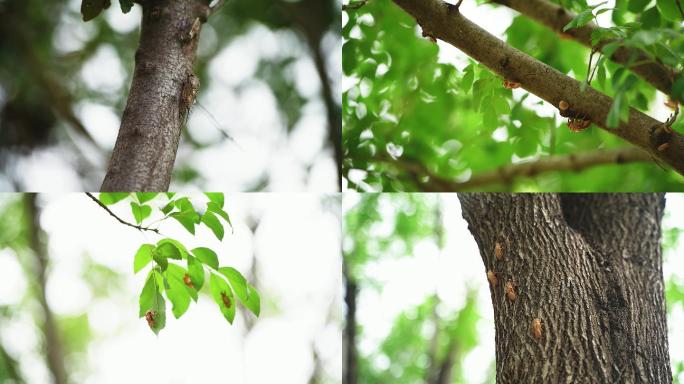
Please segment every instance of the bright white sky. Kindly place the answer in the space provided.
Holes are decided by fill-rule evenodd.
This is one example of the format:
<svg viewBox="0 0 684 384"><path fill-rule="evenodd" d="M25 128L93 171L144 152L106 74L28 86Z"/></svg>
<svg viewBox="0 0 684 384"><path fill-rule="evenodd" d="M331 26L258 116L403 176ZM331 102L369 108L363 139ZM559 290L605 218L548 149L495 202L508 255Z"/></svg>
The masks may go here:
<svg viewBox="0 0 684 384"><path fill-rule="evenodd" d="M224 320L210 296L204 295L178 320L174 319L167 302L167 324L158 337L149 330L145 320L137 318L138 296L144 283L145 273L133 276L132 263L135 252L142 242L156 242L158 237L122 225L83 194L43 196L44 209L40 222L48 233L51 264L48 286L48 300L57 315L77 315L87 311L95 336L80 371L74 372L75 382L104 384L137 383L284 383L299 384L307 381L313 369L312 346L316 346L327 376L337 379L341 377L341 271L339 214L324 209L323 196L312 194L226 194L226 206L235 227L235 234L227 232L223 242L219 242L210 231L202 226L194 238L176 222L164 222L160 229L164 235L178 239L188 247L207 246L217 251L221 265L232 265L248 277L256 253L258 277L257 283L262 299L262 314L249 334L239 313L232 327ZM24 306L24 311L0 328L0 336L12 355L20 359L23 372L31 383L48 383L46 367L36 347L39 337L29 311ZM0 254L0 305L17 305L26 293L27 283L13 251L4 248ZM121 273L125 289L95 299L82 276L84 261L88 258ZM133 221L127 202L113 207L125 219ZM254 235L245 224L250 217L260 218L260 226ZM197 194L199 204L206 198ZM8 197L0 195L0 205Z"/></svg>
<svg viewBox="0 0 684 384"><path fill-rule="evenodd" d="M358 321L364 328L363 337L360 343L360 352L365 353L376 350L388 334L397 315L422 303L432 294L437 293L445 311L450 313L459 309L464 305L468 288L477 289L481 320L478 325L479 345L466 356L464 374L468 383L482 383L486 377L487 369L495 357L494 325L493 312L485 272L477 246L469 231L461 213L459 201L456 194L440 194L439 198L442 210L445 246L441 253L431 237L421 242L412 256L383 260L366 269L369 277L381 283L382 289L377 291L370 288L361 290L358 303ZM684 309L679 306L673 309L668 320L670 356L672 362L684 361L684 345L674 340L684 340ZM684 194L668 194L664 228L678 227L684 229L684 216L675 214L684 211ZM684 260L678 256L684 249L680 243L679 248L665 255L664 274L666 280L674 276L684 281ZM343 209L346 213L359 199L359 194L346 194L343 203ZM391 206L385 205L386 215L392 216Z"/></svg>
<svg viewBox="0 0 684 384"><path fill-rule="evenodd" d="M205 149L192 151L181 143L176 164L187 164L195 168L208 182L198 190L245 191L265 174L272 179L268 190L279 191L335 192L339 184L332 150L324 150L327 140L327 120L324 105L320 97L320 83L306 46L302 45L291 31L272 32L264 27L256 25L245 34L224 47L209 64L209 80L200 90L199 101L235 139L237 144L223 139L211 117L197 106L193 110L187 128L200 143L212 144ZM68 191L99 190L109 157L77 137L73 137L79 148L64 144L35 152L19 161L14 172L26 186L25 191ZM312 100L302 110L303 116L288 136L275 97L267 84L254 78L260 58L278 58L294 53L301 55L292 66L283 69L293 74L298 92ZM130 87L125 78L126 70L112 45L103 44L83 67L79 77L90 90L103 93L107 98L115 99ZM94 101L84 100L74 110L100 146L108 151L113 149L120 123L121 112ZM54 44L60 53L80 51L94 32L93 23L83 23L80 17L80 0L70 0L70 12L60 16L62 22L55 33ZM340 101L341 37L332 35L323 40L334 94ZM132 31L140 25L141 9L137 4L127 15L122 13L116 3L103 13L107 21L114 30L121 33ZM216 32L209 22L203 27L199 53L207 52L217 44ZM73 170L78 158L74 152L80 152L92 165L83 171L93 180L84 180ZM9 181L0 176L0 190L10 189ZM171 190L179 191L179 186L172 183Z"/></svg>

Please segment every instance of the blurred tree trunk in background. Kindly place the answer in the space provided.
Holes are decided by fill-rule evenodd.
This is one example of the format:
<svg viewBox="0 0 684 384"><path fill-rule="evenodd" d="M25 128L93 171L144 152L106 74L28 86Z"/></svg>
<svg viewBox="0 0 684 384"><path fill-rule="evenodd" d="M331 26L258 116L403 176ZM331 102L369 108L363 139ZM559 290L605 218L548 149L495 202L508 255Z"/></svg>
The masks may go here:
<svg viewBox="0 0 684 384"><path fill-rule="evenodd" d="M110 163L101 190L106 191L166 191L169 187L182 127L185 123L188 111L194 101L198 88L193 70L201 26L208 16L210 9L207 0L189 0L183 1L165 0L139 1L143 9L142 24L139 47L135 55L136 61L134 74L126 106Z"/></svg>
<svg viewBox="0 0 684 384"><path fill-rule="evenodd" d="M44 344L48 368L53 378L53 384L66 384L68 381L65 366L63 350L60 338L58 325L47 301L46 293L46 289L48 262L47 248L44 241L45 234L40 226L40 210L36 202L37 198L37 194L24 194L28 232L29 236L29 243L34 259L34 271L36 294L41 307L43 316L42 329L45 337Z"/></svg>
<svg viewBox="0 0 684 384"><path fill-rule="evenodd" d="M560 195L554 194L459 194L464 216L479 247L486 270L495 273L496 281L490 285L496 328L496 357L497 383L546 382L616 383L672 383L669 361L660 240L664 201L663 194Z"/></svg>
<svg viewBox="0 0 684 384"><path fill-rule="evenodd" d="M350 276L347 266L343 263L343 275L345 287L345 297L346 311L343 346L343 384L356 384L358 381L358 358L356 348L356 336L357 332L356 315L356 308L358 291L358 287L356 282L352 276Z"/></svg>

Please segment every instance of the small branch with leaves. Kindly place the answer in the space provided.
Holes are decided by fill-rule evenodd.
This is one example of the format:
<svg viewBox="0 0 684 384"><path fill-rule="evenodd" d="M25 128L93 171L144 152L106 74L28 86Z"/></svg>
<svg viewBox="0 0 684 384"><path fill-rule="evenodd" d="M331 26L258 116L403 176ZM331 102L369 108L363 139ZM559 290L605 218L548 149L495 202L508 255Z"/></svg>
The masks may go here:
<svg viewBox="0 0 684 384"><path fill-rule="evenodd" d="M445 192L464 191L479 187L498 184L507 184L512 182L517 178L534 177L545 173L563 171L571 171L578 172L592 167L604 165L634 163L640 162L652 164L653 160L649 154L637 148L620 148L622 149L599 150L577 154L542 157L536 160L522 162L499 167L493 170L475 174L469 179L465 181L456 181L435 173L415 160L393 159L386 157L372 159L384 163L390 166L400 169L410 175L419 190L425 192Z"/></svg>
<svg viewBox="0 0 684 384"><path fill-rule="evenodd" d="M150 231L155 233L160 234L158 229L156 228L144 227L140 225L136 225L128 222L122 219L118 216L97 198L91 193L87 192L85 193L89 198L95 202L103 209L118 221L123 224L141 231Z"/></svg>

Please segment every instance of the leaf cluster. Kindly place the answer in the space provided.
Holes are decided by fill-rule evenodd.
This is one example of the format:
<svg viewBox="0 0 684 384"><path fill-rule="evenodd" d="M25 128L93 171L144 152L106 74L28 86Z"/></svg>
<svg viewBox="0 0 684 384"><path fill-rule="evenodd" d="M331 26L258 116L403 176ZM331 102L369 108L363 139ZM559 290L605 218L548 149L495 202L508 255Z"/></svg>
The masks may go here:
<svg viewBox="0 0 684 384"><path fill-rule="evenodd" d="M149 267L146 281L139 298L139 317L145 317L151 330L157 333L166 326L166 300L171 302L171 310L175 318L180 318L189 308L191 301L197 302L201 290L205 285L207 273L209 277L209 289L212 297L227 322L233 323L238 302L258 317L260 313L260 297L257 291L236 268L228 266L221 266L216 251L206 247L199 247L189 250L178 240L170 238L163 238L154 244L146 243L141 245L134 256L133 269L135 274ZM232 227L229 216L224 209L224 195L220 193L205 193L208 199L205 209L199 210L195 208L188 197L179 197L174 194L140 193L101 193L98 199L108 207L129 199L131 212L138 225L143 225L155 209L162 217L155 222L160 222L170 218L175 220L194 236L196 225L206 225L218 239L222 241L224 234L224 222ZM159 208L151 203L164 199L168 200Z"/></svg>

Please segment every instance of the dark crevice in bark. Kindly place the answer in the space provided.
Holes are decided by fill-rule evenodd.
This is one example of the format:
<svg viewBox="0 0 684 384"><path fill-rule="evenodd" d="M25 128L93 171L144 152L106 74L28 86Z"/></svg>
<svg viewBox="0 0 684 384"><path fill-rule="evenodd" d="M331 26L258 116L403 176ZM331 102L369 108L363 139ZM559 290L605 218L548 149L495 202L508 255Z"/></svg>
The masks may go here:
<svg viewBox="0 0 684 384"><path fill-rule="evenodd" d="M205 0L148 0L139 2L143 9L142 23L139 47L135 55L135 70L120 129L101 191L166 191L169 186L181 132L188 110L194 99L195 94L188 95L188 88L194 77L193 70L201 25L210 10Z"/></svg>
<svg viewBox="0 0 684 384"><path fill-rule="evenodd" d="M496 333L497 383L535 382L590 382L668 383L672 380L669 363L663 281L660 248L660 222L663 210L663 196L658 194L575 195L537 194L459 194L464 216L479 247L486 269L496 272L500 282L497 286L490 286L495 317ZM541 319L543 333L538 340L530 330L534 318ZM502 286L507 282L514 282L516 300L510 300ZM497 259L494 252L497 242L503 248L502 257Z"/></svg>

